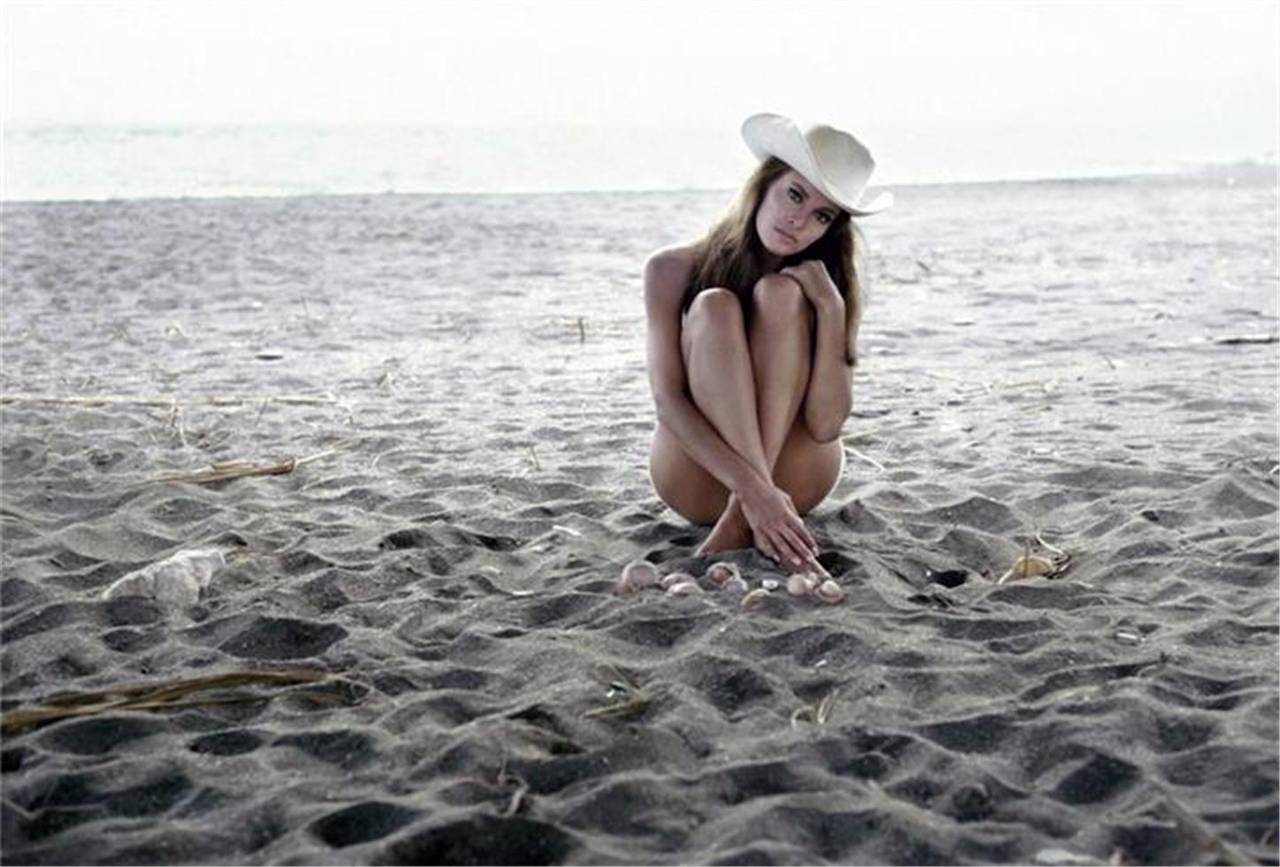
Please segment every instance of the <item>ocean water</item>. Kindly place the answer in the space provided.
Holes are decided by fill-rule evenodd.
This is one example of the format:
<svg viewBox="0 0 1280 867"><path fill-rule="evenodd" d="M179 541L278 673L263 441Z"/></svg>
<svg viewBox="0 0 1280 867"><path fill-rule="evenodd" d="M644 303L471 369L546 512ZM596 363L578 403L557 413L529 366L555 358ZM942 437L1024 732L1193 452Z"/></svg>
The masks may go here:
<svg viewBox="0 0 1280 867"><path fill-rule="evenodd" d="M753 160L733 129L716 131L657 127L514 126L456 127L432 126L236 126L86 125L9 123L4 126L0 173L0 200L19 201L129 199L167 197L278 196L399 192L464 193L618 190L734 189L751 169ZM1203 141L1175 150L1156 150L1142 139L1064 142L1060 136L1040 137L1031 129L996 139L977 131L947 139L918 130L901 136L884 149L872 141L879 161L876 178L880 185L1099 176L1180 171L1199 164L1257 159L1274 164L1275 151L1260 153L1222 141Z"/></svg>

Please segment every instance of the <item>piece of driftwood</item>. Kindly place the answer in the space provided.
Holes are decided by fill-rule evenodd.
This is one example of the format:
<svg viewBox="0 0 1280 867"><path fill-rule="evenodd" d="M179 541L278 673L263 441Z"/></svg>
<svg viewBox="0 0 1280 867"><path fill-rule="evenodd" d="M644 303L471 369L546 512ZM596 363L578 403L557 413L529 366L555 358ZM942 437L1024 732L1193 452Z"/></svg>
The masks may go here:
<svg viewBox="0 0 1280 867"><path fill-rule="evenodd" d="M220 406L238 406L267 402L304 405L316 405L337 404L337 399L332 395L298 395L192 396L182 397L99 395L57 395L20 393L16 394L0 394L0 404L23 403L45 403L84 406L107 405L131 405L169 408L180 403Z"/></svg>
<svg viewBox="0 0 1280 867"><path fill-rule="evenodd" d="M153 483L174 481L198 483L205 483L257 476L283 475L291 473L296 467L332 454L336 449L329 450L300 458L292 458L276 464L256 464L250 461L235 461L215 463L207 468L191 472L168 475L151 480Z"/></svg>
<svg viewBox="0 0 1280 867"><path fill-rule="evenodd" d="M271 672L237 671L154 684L123 687L99 691L60 694L47 699L42 706L15 709L0 716L0 735L11 736L63 719L100 714L113 711L157 710L267 700L271 697L262 694L181 701L191 694L210 690L246 686L283 687L321 682L330 678L326 673L307 669L295 669Z"/></svg>
<svg viewBox="0 0 1280 867"><path fill-rule="evenodd" d="M1267 344L1280 342L1280 335L1272 334L1241 334L1237 335L1223 335L1212 338L1213 342L1220 345L1253 344Z"/></svg>

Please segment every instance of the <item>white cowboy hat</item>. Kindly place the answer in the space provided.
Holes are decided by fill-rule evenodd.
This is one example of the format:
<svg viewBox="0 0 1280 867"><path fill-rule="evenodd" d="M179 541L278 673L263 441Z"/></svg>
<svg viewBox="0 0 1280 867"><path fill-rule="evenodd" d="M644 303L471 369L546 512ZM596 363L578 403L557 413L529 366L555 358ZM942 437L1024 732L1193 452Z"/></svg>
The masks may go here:
<svg viewBox="0 0 1280 867"><path fill-rule="evenodd" d="M742 127L742 136L748 147L761 161L772 155L783 161L805 178L834 203L855 216L866 216L893 206L892 192L881 192L866 204L861 199L876 163L868 149L850 134L826 125L816 124L803 131L790 119L776 114L760 113L747 118Z"/></svg>

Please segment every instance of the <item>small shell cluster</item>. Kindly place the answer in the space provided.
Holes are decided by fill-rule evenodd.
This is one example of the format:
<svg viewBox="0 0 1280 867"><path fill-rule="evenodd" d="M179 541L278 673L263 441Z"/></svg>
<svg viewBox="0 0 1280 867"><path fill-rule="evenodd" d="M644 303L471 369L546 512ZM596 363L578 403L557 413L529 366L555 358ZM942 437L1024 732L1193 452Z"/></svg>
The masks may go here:
<svg viewBox="0 0 1280 867"><path fill-rule="evenodd" d="M743 594L747 593L749 589L746 581L741 576L740 571L734 563L715 563L706 571L706 576L718 589Z"/></svg>
<svg viewBox="0 0 1280 867"><path fill-rule="evenodd" d="M685 572L676 571L660 577L655 565L644 560L634 560L626 565L615 585L615 594L630 595L654 586L672 595L700 594L704 590L695 577ZM735 563L719 562L709 567L704 577L718 591L741 596L740 607L749 610L757 607L781 585L774 579L765 579L761 588L752 591ZM799 573L788 578L787 589L794 596L811 596L829 604L838 604L844 600L845 593L834 580L825 580L808 573Z"/></svg>
<svg viewBox="0 0 1280 867"><path fill-rule="evenodd" d="M787 590L791 595L799 597L811 596L827 604L838 604L844 601L846 593L833 578L824 580L819 576L809 573L794 573L787 579Z"/></svg>

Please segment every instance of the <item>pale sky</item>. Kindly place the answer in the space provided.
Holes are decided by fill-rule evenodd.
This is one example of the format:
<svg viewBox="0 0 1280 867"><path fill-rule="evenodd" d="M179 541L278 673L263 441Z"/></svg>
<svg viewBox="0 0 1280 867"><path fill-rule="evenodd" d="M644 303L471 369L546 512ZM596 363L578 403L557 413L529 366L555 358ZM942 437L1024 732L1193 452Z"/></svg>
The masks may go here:
<svg viewBox="0 0 1280 867"><path fill-rule="evenodd" d="M764 110L855 128L863 138L906 152L944 147L952 140L1013 146L1021 135L1043 148L1059 140L1075 148L1112 137L1136 147L1173 141L1200 142L1205 153L1275 154L1280 7L1277 2L1062 2L697 2L501 2L490 0L403 2L302 0L99 2L7 0L3 4L4 120L127 123L305 123L666 125L733 132L747 114Z"/></svg>

